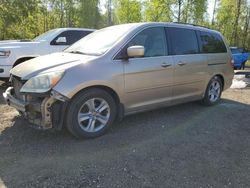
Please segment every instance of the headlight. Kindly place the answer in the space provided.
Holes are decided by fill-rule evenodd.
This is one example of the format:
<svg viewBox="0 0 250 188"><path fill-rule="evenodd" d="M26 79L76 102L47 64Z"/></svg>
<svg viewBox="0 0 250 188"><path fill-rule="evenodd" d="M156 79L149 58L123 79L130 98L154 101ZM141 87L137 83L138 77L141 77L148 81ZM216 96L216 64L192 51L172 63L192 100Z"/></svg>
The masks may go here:
<svg viewBox="0 0 250 188"><path fill-rule="evenodd" d="M0 50L0 57L8 57L9 56L11 52L8 50Z"/></svg>
<svg viewBox="0 0 250 188"><path fill-rule="evenodd" d="M36 77L33 77L26 82L21 89L20 92L35 93L43 93L49 91L51 88L55 86L62 77L64 73L64 71L61 71L57 72L52 72L35 76Z"/></svg>

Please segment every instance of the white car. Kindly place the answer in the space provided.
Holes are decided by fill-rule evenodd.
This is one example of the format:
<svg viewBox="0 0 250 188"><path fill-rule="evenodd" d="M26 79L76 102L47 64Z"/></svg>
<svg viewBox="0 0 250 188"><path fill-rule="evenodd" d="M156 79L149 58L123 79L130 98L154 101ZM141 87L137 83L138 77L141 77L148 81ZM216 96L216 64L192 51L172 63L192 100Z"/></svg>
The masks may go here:
<svg viewBox="0 0 250 188"><path fill-rule="evenodd" d="M10 69L19 64L27 60L43 55L62 51L66 48L80 39L84 37L94 31L93 29L77 28L61 28L57 29L53 29L39 36L32 40L21 40L17 41L13 40L0 41L0 80L5 80L9 78L10 74Z"/></svg>

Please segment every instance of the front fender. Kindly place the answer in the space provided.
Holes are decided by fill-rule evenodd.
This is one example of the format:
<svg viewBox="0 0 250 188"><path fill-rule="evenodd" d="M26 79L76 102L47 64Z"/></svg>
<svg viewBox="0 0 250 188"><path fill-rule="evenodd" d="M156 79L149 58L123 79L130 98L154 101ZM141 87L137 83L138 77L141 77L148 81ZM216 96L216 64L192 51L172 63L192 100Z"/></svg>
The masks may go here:
<svg viewBox="0 0 250 188"><path fill-rule="evenodd" d="M107 87L113 90L119 97L120 99L124 98L122 97L124 90L123 68L121 64L105 63L101 64L93 62L92 64L91 62L86 64L81 64L68 70L66 70L65 74L58 84L53 88L56 91L60 93L66 97L70 99L79 92L89 87L95 87L102 86Z"/></svg>
<svg viewBox="0 0 250 188"><path fill-rule="evenodd" d="M115 92L116 92L119 97L121 94L120 89L116 87L116 86L109 82L100 80L92 80L94 81L90 81L84 82L74 87L69 87L62 89L56 87L52 90L54 90L62 94L66 97L70 99L74 97L75 95L81 91L90 87L105 87L109 88Z"/></svg>

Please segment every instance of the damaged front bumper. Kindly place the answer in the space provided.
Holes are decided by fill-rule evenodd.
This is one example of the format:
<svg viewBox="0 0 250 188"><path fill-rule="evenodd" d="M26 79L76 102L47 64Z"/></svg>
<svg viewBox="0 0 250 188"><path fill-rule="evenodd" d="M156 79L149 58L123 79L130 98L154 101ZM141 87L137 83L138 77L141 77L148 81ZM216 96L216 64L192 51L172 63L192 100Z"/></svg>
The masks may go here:
<svg viewBox="0 0 250 188"><path fill-rule="evenodd" d="M54 91L52 91L48 94L44 96L41 97L37 96L32 96L32 94L27 94L23 95L23 100L19 99L14 95L14 91L13 87L9 87L3 94L3 96L7 104L17 109L20 113L26 119L32 124L33 124L35 128L42 129L49 129L54 128L59 130L61 129L63 125L64 115L67 107L68 99L65 97Z"/></svg>

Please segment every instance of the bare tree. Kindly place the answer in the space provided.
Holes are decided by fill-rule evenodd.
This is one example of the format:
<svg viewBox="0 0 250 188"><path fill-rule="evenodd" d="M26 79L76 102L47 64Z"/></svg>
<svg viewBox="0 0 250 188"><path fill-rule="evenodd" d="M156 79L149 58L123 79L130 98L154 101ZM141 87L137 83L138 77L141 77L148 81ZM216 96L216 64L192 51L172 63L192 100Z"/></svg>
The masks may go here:
<svg viewBox="0 0 250 188"><path fill-rule="evenodd" d="M237 35L238 31L237 33L238 28L238 24L240 13L242 0L238 0L237 3L236 13L235 20L233 26L232 38L231 36L232 40L231 40L233 43L233 45L236 45L237 41Z"/></svg>
<svg viewBox="0 0 250 188"><path fill-rule="evenodd" d="M246 47L246 43L248 34L249 32L249 28L250 14L250 7L248 7L247 11L247 15L246 15L244 28L243 39L242 43L244 48Z"/></svg>
<svg viewBox="0 0 250 188"><path fill-rule="evenodd" d="M64 21L64 7L63 0L61 0L60 3L60 27L63 27L64 23L63 25Z"/></svg>
<svg viewBox="0 0 250 188"><path fill-rule="evenodd" d="M212 17L212 25L214 25L215 12L217 3L217 0L214 0L214 5Z"/></svg>
<svg viewBox="0 0 250 188"><path fill-rule="evenodd" d="M112 0L108 0L107 4L107 8L108 20L108 24L109 26L112 25Z"/></svg>
<svg viewBox="0 0 250 188"><path fill-rule="evenodd" d="M181 10L183 2L183 0L178 0L178 16L177 19L179 23L181 19Z"/></svg>
<svg viewBox="0 0 250 188"><path fill-rule="evenodd" d="M187 0L186 6L184 10L183 17L183 22L187 23L188 21L188 19L190 11L190 7L192 3L191 0Z"/></svg>

